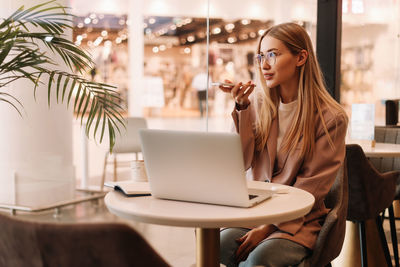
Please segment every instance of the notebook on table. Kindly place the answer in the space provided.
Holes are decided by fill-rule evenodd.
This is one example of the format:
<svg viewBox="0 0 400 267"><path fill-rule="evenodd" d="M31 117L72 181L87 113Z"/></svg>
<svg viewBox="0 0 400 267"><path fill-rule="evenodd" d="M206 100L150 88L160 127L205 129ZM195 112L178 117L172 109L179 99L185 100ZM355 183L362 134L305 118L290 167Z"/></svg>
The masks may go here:
<svg viewBox="0 0 400 267"><path fill-rule="evenodd" d="M139 131L145 164L152 196L159 198L240 207L250 207L267 199L273 195L273 190L248 190L246 181L242 149L239 135L234 133L219 133L163 130L143 129Z"/></svg>
<svg viewBox="0 0 400 267"><path fill-rule="evenodd" d="M122 193L126 196L130 197L147 196L151 196L150 191L148 183L131 181L119 181L117 182L106 182L105 181L104 186L111 188Z"/></svg>

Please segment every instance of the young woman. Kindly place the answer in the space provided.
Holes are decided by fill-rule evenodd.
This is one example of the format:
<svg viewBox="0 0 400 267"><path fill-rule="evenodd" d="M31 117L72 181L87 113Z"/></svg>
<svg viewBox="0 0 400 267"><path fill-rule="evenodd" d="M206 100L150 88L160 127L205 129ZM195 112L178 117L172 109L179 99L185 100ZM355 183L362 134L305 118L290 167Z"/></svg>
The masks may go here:
<svg viewBox="0 0 400 267"><path fill-rule="evenodd" d="M305 216L291 221L270 225L262 225L253 229L235 228L228 228L221 231L221 262L227 266L292 266L298 264L311 253L328 210L324 204L324 199L334 182L337 172L344 160L345 154L345 137L348 119L342 107L330 96L325 87L319 65L314 54L311 41L306 31L298 25L291 22L274 26L266 31L260 40L256 57L257 64L256 71L258 73L257 88L252 95L255 85L250 82L237 84L231 87L221 86L220 89L231 94L237 104L232 114L236 129L241 138L246 169L251 168L254 180L265 181L293 186L307 191L314 195L315 203L311 211Z"/></svg>

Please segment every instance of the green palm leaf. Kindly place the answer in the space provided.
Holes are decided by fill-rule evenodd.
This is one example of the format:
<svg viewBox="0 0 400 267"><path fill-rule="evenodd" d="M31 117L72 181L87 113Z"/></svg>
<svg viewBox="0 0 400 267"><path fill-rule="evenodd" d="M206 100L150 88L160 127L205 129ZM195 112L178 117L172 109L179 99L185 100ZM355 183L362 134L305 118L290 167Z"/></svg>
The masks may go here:
<svg viewBox="0 0 400 267"><path fill-rule="evenodd" d="M20 79L29 79L33 84L33 94L36 100L36 92L38 84L47 84L48 105L50 106L53 93L57 102L64 102L68 106L74 96L73 110L77 118L81 120L81 125L86 124L85 129L87 137L92 134L95 140L102 142L107 128L109 137L110 153L115 143L115 131L120 132L120 127L125 127L125 121L121 113L123 109L118 103L122 100L115 87L107 84L91 82L74 73L75 72L81 74L92 68L94 64L89 53L76 45L64 36L66 29L71 28L73 15L67 12L68 8L58 4L55 0L52 0L26 9L22 6L11 15L0 23L0 101L10 104L21 115L22 104L12 95L1 91L1 87ZM54 55L58 55L71 72L57 70L57 65L52 59L53 57L42 51L38 43L43 43Z"/></svg>

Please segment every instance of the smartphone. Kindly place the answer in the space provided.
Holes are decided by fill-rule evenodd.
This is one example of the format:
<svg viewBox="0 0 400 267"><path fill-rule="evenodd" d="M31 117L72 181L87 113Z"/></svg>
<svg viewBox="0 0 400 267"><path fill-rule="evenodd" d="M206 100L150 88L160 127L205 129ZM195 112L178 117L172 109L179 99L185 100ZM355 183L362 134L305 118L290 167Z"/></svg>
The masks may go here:
<svg viewBox="0 0 400 267"><path fill-rule="evenodd" d="M236 84L231 83L219 82L212 82L211 85L214 86L219 86L217 87L221 86L230 87L232 87Z"/></svg>
<svg viewBox="0 0 400 267"><path fill-rule="evenodd" d="M212 82L211 85L214 86L219 86L217 87L221 86L228 87L232 87L236 85L232 83L218 82ZM255 83L254 86L255 87L256 87Z"/></svg>

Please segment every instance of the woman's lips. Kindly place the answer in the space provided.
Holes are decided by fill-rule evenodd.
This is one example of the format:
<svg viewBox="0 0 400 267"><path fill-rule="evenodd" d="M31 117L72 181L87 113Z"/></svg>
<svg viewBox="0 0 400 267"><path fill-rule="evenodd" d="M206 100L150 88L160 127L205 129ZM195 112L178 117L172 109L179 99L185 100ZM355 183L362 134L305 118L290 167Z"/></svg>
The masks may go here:
<svg viewBox="0 0 400 267"><path fill-rule="evenodd" d="M265 80L271 80L273 78L273 74L271 73L264 73L264 76Z"/></svg>

